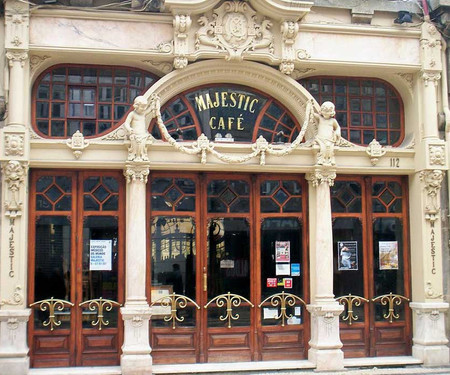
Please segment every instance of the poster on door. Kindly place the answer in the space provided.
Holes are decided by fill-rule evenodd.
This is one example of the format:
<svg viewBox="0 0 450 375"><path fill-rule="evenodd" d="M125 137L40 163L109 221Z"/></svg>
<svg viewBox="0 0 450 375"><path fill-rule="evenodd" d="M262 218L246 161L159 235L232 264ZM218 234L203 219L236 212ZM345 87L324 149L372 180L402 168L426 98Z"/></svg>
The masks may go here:
<svg viewBox="0 0 450 375"><path fill-rule="evenodd" d="M398 270L398 241L379 241L379 264L380 270Z"/></svg>
<svg viewBox="0 0 450 375"><path fill-rule="evenodd" d="M90 260L89 271L112 271L112 240L90 240Z"/></svg>
<svg viewBox="0 0 450 375"><path fill-rule="evenodd" d="M290 262L290 241L275 241L275 253L276 262L279 263L286 262Z"/></svg>
<svg viewBox="0 0 450 375"><path fill-rule="evenodd" d="M358 260L357 241L338 241L338 271L358 270Z"/></svg>

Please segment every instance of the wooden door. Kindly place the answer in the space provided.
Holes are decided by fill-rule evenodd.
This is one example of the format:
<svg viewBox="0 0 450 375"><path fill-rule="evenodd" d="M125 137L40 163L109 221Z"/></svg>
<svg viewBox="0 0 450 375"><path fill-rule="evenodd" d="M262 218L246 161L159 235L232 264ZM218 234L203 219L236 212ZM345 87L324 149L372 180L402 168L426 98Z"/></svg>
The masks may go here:
<svg viewBox="0 0 450 375"><path fill-rule="evenodd" d="M411 313L408 306L410 291L408 236L407 197L406 181L398 177L365 177L339 177L331 191L332 197L334 252L334 293L345 309L341 316L340 331L345 357L363 357L374 356L407 355L411 354Z"/></svg>
<svg viewBox="0 0 450 375"><path fill-rule="evenodd" d="M262 178L248 174L178 174L152 173L150 177L149 232L150 261L149 268L152 284L149 296L154 311L150 332L153 360L157 363L220 362L304 358L306 353L305 336L309 322L304 305L307 275L305 228L302 208L305 204L304 180L298 177L277 178L273 177ZM281 250L282 245L288 248L286 258L279 262L275 259L276 245ZM280 311L287 301L293 305Z"/></svg>
<svg viewBox="0 0 450 375"><path fill-rule="evenodd" d="M29 338L32 367L118 365L120 349L122 339L122 323L118 310L123 298L123 217L123 178L119 172L73 172L53 171L32 171L30 202L29 302L32 308L29 331Z"/></svg>

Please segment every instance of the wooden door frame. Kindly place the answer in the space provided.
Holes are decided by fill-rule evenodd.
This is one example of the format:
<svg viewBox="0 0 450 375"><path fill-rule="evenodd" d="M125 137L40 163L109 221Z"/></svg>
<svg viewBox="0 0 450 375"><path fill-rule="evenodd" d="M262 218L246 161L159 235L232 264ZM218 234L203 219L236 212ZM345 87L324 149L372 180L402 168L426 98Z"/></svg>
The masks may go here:
<svg viewBox="0 0 450 375"><path fill-rule="evenodd" d="M28 258L28 299L29 303L35 302L35 270L36 248L36 219L40 216L65 216L70 217L71 228L70 251L70 302L75 304L71 309L70 328L67 333L69 342L68 347L68 357L65 363L63 357L58 363L63 366L78 366L82 365L83 330L82 325L82 312L78 305L82 300L82 264L83 242L83 219L85 211L83 207L83 184L85 176L116 176L119 185L118 198L118 210L114 211L118 219L118 281L117 290L118 302L123 304L124 300L125 260L125 205L124 180L121 172L112 170L100 172L60 169L35 169L30 172L31 176L30 180L29 223L28 241L29 245ZM36 211L36 181L43 176L63 176L70 177L72 182L71 193L72 200L71 205L71 211ZM31 365L35 365L36 358L33 348L37 330L34 326L34 316L36 309L32 309L28 325L28 340L30 348ZM123 342L123 322L118 311L117 332L117 340L118 348L115 362L119 363L120 355L120 348ZM47 334L43 336L56 335L61 332L56 329L52 332L41 330ZM105 215L105 211L100 211L95 215L90 214L86 216L111 216ZM50 359L54 357L59 359L58 355L49 355Z"/></svg>

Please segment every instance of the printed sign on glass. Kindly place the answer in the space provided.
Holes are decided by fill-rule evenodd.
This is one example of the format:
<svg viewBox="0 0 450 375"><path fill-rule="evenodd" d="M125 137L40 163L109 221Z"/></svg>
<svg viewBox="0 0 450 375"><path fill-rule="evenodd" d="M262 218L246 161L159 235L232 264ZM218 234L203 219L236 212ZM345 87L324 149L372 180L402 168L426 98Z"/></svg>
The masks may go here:
<svg viewBox="0 0 450 375"><path fill-rule="evenodd" d="M290 262L290 241L275 241L275 245L276 261L277 263L284 262Z"/></svg>
<svg viewBox="0 0 450 375"><path fill-rule="evenodd" d="M338 257L338 270L344 271L347 270L358 270L358 260L357 241L338 241L337 245Z"/></svg>
<svg viewBox="0 0 450 375"><path fill-rule="evenodd" d="M379 262L380 270L398 270L398 241L379 241Z"/></svg>
<svg viewBox="0 0 450 375"><path fill-rule="evenodd" d="M112 240L90 240L90 262L89 271L111 271L112 267Z"/></svg>

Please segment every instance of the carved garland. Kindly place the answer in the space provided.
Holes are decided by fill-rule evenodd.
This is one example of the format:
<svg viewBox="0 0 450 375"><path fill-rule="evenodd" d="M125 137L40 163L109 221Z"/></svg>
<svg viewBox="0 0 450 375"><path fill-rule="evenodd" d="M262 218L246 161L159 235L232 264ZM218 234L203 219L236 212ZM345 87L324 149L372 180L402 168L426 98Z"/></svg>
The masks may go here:
<svg viewBox="0 0 450 375"><path fill-rule="evenodd" d="M279 157L287 155L293 152L301 143L307 130L309 124L313 121L312 114L312 110L313 104L309 101L307 105L305 120L299 134L295 140L287 146L276 148L272 145L268 143L264 137L260 136L257 140L251 147L253 151L250 153L239 157L220 153L215 148L216 144L208 139L203 133L198 137L197 141L185 146L177 142L169 133L161 117L159 97L154 93L150 99L153 103L156 109L153 115L156 116L158 126L162 134L167 141L171 145L177 150L190 155L198 155L201 159L201 163L205 164L207 160L207 153L210 153L221 161L232 164L235 163L243 163L259 156L260 160L260 166L265 165L265 159L267 154Z"/></svg>

